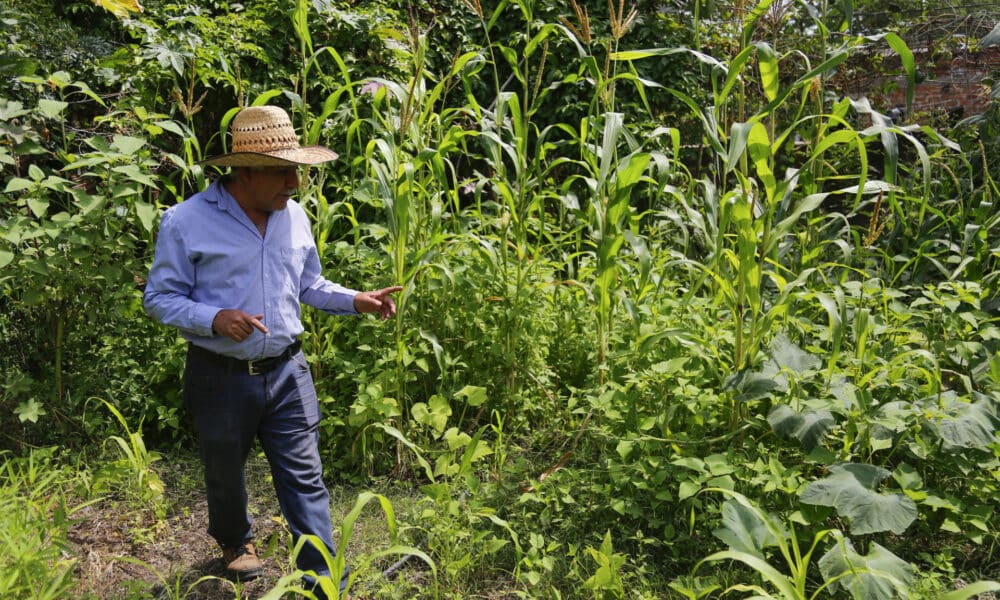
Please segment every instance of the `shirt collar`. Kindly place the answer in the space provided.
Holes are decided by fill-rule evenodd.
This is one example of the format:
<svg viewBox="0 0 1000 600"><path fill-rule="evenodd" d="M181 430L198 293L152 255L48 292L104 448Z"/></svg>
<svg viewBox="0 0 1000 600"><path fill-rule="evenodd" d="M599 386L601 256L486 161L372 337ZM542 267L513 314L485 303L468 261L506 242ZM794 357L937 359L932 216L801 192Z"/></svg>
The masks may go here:
<svg viewBox="0 0 1000 600"><path fill-rule="evenodd" d="M219 209L229 211L235 206L238 207L238 204L235 199L224 186L224 178L220 178L213 182L206 190L206 200L216 203Z"/></svg>

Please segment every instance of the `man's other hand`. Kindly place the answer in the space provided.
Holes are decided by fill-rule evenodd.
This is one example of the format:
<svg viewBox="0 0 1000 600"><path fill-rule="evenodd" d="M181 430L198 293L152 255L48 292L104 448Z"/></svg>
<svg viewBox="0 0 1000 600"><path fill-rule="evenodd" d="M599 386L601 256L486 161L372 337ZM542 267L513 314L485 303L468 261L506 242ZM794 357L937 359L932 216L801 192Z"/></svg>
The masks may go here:
<svg viewBox="0 0 1000 600"><path fill-rule="evenodd" d="M402 286L393 286L374 291L359 292L354 299L354 308L359 313L369 313L378 312L382 319L388 319L392 317L396 314L396 307L394 302L390 295L403 290Z"/></svg>

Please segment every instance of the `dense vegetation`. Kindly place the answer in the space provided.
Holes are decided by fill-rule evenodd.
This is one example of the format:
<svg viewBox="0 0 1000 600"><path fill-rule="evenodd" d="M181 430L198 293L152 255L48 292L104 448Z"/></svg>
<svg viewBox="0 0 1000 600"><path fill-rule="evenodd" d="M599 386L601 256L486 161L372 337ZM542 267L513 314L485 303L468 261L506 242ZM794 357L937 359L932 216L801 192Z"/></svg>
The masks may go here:
<svg viewBox="0 0 1000 600"><path fill-rule="evenodd" d="M65 531L85 506L111 500L161 519L173 509L157 468L192 442L178 401L184 342L142 314L141 293L161 208L181 201L213 176L195 162L225 149L225 128L239 106L267 102L289 109L305 143L332 146L342 159L304 176L299 201L308 209L327 276L352 287L404 285L396 321L337 318L306 311L304 342L325 411L322 432L327 471L358 487L398 482L418 496L412 510L394 510L386 495L361 494L357 510L377 499L386 515L386 545L361 559L355 573L382 597L483 597L498 590L530 598L697 598L744 594L756 597L963 598L999 589L1000 445L996 435L1000 389L1000 85L987 112L953 124L945 115L913 113L892 120L878 96L848 98L836 83L879 68L911 89L920 69L904 31L944 3L923 2L924 13L893 12L892 2L802 1L479 2L282 0L189 2L106 0L0 0L4 45L0 50L0 191L0 420L4 463L0 475L0 597L57 598L72 596L75 564ZM414 554L422 584L380 583L365 567L393 554ZM948 42L974 49L1000 43L1000 33ZM273 589L275 597L295 584L292 572ZM352 511L340 541L351 544Z"/></svg>

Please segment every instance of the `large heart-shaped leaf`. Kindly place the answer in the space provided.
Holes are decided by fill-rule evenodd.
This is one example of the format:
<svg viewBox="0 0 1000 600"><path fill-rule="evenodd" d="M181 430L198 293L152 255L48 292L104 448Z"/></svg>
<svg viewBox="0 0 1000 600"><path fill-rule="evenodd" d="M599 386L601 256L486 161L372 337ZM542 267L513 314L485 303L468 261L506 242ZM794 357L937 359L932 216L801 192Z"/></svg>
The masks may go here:
<svg viewBox="0 0 1000 600"><path fill-rule="evenodd" d="M889 471L873 465L847 463L830 467L830 476L812 483L800 494L800 500L807 504L834 507L839 515L849 521L851 533L857 535L887 531L902 534L917 517L917 509L913 500L902 494L881 494L875 491L878 484L890 475Z"/></svg>
<svg viewBox="0 0 1000 600"><path fill-rule="evenodd" d="M996 45L1000 45L1000 23L997 23L991 31L981 41L981 46L984 48Z"/></svg>
<svg viewBox="0 0 1000 600"><path fill-rule="evenodd" d="M839 588L848 591L856 600L890 600L905 595L907 584L913 577L913 567L877 543L872 543L870 551L867 555L862 555L857 552L849 539L844 539L829 550L819 561L819 567L826 581L834 580L830 585L832 592Z"/></svg>
<svg viewBox="0 0 1000 600"><path fill-rule="evenodd" d="M776 434L783 437L797 439L807 453L819 446L827 432L835 425L835 420L831 412L826 410L809 410L802 412L796 412L790 406L782 404L774 407L768 415L767 420Z"/></svg>
<svg viewBox="0 0 1000 600"><path fill-rule="evenodd" d="M755 556L763 557L763 548L777 545L779 541L769 528L762 514L747 503L742 503L730 498L722 505L722 526L712 532L716 537L728 545L731 550L748 553Z"/></svg>
<svg viewBox="0 0 1000 600"><path fill-rule="evenodd" d="M992 401L988 396L978 395L976 400L970 403L961 398L953 391L948 391L940 395L923 401L926 414L932 415L927 422L928 427L936 433L946 449L963 448L986 449L996 440L996 417Z"/></svg>
<svg viewBox="0 0 1000 600"><path fill-rule="evenodd" d="M773 339L769 346L770 359L765 364L764 372L770 369L785 370L798 374L804 374L822 367L820 358L805 351L790 339L786 334L782 333Z"/></svg>
<svg viewBox="0 0 1000 600"><path fill-rule="evenodd" d="M746 369L744 369L729 377L725 382L725 388L736 391L736 399L741 402L748 402L772 396L775 391L787 391L787 382L777 382L774 377Z"/></svg>

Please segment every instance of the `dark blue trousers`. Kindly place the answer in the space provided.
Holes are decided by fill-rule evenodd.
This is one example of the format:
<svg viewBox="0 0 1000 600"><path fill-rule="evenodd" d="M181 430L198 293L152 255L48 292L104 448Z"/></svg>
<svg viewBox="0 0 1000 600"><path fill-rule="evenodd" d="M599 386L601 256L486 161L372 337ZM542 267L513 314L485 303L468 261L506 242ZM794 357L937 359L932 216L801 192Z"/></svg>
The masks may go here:
<svg viewBox="0 0 1000 600"><path fill-rule="evenodd" d="M256 376L194 348L188 353L184 381L184 402L194 421L205 471L209 516L208 533L223 547L239 546L253 538L252 519L249 514L244 466L255 439L259 439L269 463L279 504L294 538L309 534L317 536L326 545L331 557L335 555L332 534L329 494L323 482L318 443L319 408L311 373L302 352L298 352L268 372ZM328 577L329 570L322 554L308 541L297 559L297 568ZM345 569L341 582L343 589L348 575Z"/></svg>

